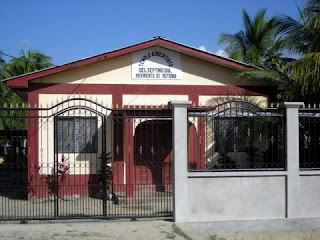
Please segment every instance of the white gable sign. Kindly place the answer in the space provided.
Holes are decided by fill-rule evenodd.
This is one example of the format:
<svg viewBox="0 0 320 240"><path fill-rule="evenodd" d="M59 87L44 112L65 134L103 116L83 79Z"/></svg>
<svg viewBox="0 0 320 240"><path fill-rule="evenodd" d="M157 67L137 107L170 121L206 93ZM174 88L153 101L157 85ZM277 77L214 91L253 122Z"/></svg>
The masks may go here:
<svg viewBox="0 0 320 240"><path fill-rule="evenodd" d="M163 79L161 80L181 79L181 65L180 54L175 52L170 51L162 48L151 48L132 53L132 79Z"/></svg>

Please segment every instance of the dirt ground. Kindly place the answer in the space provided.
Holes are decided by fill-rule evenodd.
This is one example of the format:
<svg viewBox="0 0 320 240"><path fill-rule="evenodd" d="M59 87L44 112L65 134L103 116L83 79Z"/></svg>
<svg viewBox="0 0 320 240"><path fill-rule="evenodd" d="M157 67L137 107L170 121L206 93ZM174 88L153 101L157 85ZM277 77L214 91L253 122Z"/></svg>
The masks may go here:
<svg viewBox="0 0 320 240"><path fill-rule="evenodd" d="M202 223L175 223L170 220L147 220L139 219L135 221L125 220L116 220L82 221L78 220L68 221L30 221L24 224L16 222L1 222L0 227L0 239L33 239L37 240L46 239L72 240L77 239L100 239L129 240L140 240L149 239L160 240L164 239L211 240L307 240L316 240L320 239L320 219L295 219L244 221L216 222Z"/></svg>
<svg viewBox="0 0 320 240"><path fill-rule="evenodd" d="M152 216L167 216L172 214L172 196L154 196L149 198L130 198L132 199L119 198L118 204L115 204L111 201L106 201L106 211L108 217L145 216L147 217ZM52 199L40 198L33 198L29 200L10 199L6 197L0 196L0 219L50 219L54 218L55 208L55 203ZM63 200L63 198L58 198L58 215L61 217L67 217L72 218L72 216L103 216L103 201L99 199L87 197L80 197L71 201Z"/></svg>
<svg viewBox="0 0 320 240"><path fill-rule="evenodd" d="M0 224L0 239L33 239L37 240L48 239L64 239L68 240L73 239L113 239L117 240L128 239L184 239L183 237L174 233L173 223L169 221L147 221L145 220L131 221L125 220L127 221L93 221L87 222L81 221L51 222L47 221L37 222L34 221L27 224Z"/></svg>

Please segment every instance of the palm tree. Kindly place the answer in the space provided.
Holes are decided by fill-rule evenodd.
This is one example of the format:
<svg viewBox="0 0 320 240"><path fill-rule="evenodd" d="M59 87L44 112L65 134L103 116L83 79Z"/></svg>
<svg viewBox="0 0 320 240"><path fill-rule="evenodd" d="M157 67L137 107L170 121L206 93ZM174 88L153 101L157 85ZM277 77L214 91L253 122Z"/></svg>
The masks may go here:
<svg viewBox="0 0 320 240"><path fill-rule="evenodd" d="M0 54L0 68L2 68L4 66L5 62L1 55ZM1 54L1 50L0 53Z"/></svg>
<svg viewBox="0 0 320 240"><path fill-rule="evenodd" d="M255 65L259 68L241 72L237 76L252 80L262 79L270 81L275 84L282 85L286 90L279 95L281 101L295 101L318 102L320 91L320 15L320 0L309 0L302 10L300 10L300 20L298 21L288 16L282 14L269 20L265 19L265 10L260 10L253 20L243 10L244 16L245 30L233 35L223 34L220 39L220 43L228 43L226 51L231 58ZM302 56L299 60L283 56L284 52L292 53L298 56ZM260 51L255 50L260 48Z"/></svg>
<svg viewBox="0 0 320 240"><path fill-rule="evenodd" d="M313 52L320 52L320 38L319 34L320 26L320 0L309 0L301 11L299 8L300 20L296 20L288 16L283 14L277 17L279 32L281 34L287 39L287 47L290 51L294 53L305 54Z"/></svg>
<svg viewBox="0 0 320 240"><path fill-rule="evenodd" d="M281 54L279 50L280 50L283 45L281 39L277 38L276 23L277 23L275 18L268 19L265 17L266 11L265 9L259 11L253 19L251 18L245 10L243 10L243 19L244 29L234 34L223 34L220 36L219 43L226 43L227 47L225 50L230 58L237 60L260 67L264 67L271 64L270 60L276 57L279 58Z"/></svg>
<svg viewBox="0 0 320 240"><path fill-rule="evenodd" d="M12 60L6 65L2 58L2 65L0 69L0 80L2 80L16 76L39 70L52 66L51 62L51 57L45 55L37 50L30 50L26 53L21 49L21 56ZM5 102L9 104L10 103L16 103L19 99L17 95L8 88L7 88L2 81L0 87L1 92L0 99L0 104Z"/></svg>
<svg viewBox="0 0 320 240"><path fill-rule="evenodd" d="M256 66L249 70L240 72L237 77L255 81L257 79L269 81L276 85L287 85L290 80L289 73L286 65L294 59L286 57L288 58L283 57L283 49L285 48L287 40L279 36L278 27L278 20L274 17L268 19L265 15L267 10L261 9L252 19L244 9L243 12L243 19L244 29L234 34L223 34L220 36L219 43L226 43L227 45L226 51L230 58L244 62Z"/></svg>
<svg viewBox="0 0 320 240"><path fill-rule="evenodd" d="M8 73L11 77L16 76L27 73L32 72L46 68L52 66L51 61L51 57L45 55L41 52L37 50L29 50L26 54L22 49L21 52L21 56L12 60L7 64L6 64L4 68Z"/></svg>
<svg viewBox="0 0 320 240"><path fill-rule="evenodd" d="M293 81L290 91L287 91L287 98L290 100L301 100L309 102L319 102L320 86L320 0L309 0L304 7L303 10L299 10L301 19L297 20L285 15L281 15L277 18L279 30L279 32L286 40L286 46L289 52L299 54L303 57L294 61L287 66L290 71L290 76ZM295 91L291 90L295 89Z"/></svg>
<svg viewBox="0 0 320 240"><path fill-rule="evenodd" d="M5 61L2 57L2 53L0 49L0 80L4 79L4 75L3 72L4 70L3 69L5 65Z"/></svg>
<svg viewBox="0 0 320 240"><path fill-rule="evenodd" d="M45 55L37 50L30 50L26 53L21 50L21 56L12 60L6 64L3 60L0 70L0 80L2 80L16 76L39 70L46 68L51 66L51 57ZM22 98L5 85L4 82L0 82L0 106L2 107L6 105L8 106L11 105L15 106L24 104L25 102ZM26 114L22 111L10 111L10 112L2 110L0 113L0 129L13 128L19 128L23 127L21 123L12 121L6 117L10 114L13 115L17 115Z"/></svg>

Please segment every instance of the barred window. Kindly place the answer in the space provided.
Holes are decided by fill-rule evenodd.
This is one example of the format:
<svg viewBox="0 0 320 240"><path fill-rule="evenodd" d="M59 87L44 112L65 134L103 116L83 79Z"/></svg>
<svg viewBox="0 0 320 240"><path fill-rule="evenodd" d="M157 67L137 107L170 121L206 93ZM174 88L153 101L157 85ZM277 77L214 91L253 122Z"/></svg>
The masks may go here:
<svg viewBox="0 0 320 240"><path fill-rule="evenodd" d="M96 153L98 148L97 129L97 117L56 117L55 122L55 142L56 146L55 151L59 153Z"/></svg>

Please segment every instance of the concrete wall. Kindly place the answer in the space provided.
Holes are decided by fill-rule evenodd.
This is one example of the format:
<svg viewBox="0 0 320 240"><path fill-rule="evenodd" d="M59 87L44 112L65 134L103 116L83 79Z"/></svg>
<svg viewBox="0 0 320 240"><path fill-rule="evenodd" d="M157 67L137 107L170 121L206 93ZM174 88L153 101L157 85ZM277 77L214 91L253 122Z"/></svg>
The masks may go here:
<svg viewBox="0 0 320 240"><path fill-rule="evenodd" d="M231 220L272 219L291 218L288 212L288 200L286 196L288 188L288 171L277 171L275 172L255 172L245 173L247 172L233 173L223 172L217 173L188 173L188 208L187 215L184 216L186 222L218 221ZM294 218L305 218L320 217L320 173L318 169L313 171L300 171L300 175L298 179L299 183L296 187L295 191L299 197L295 200L298 206L295 210Z"/></svg>
<svg viewBox="0 0 320 240"><path fill-rule="evenodd" d="M320 217L320 170L315 170L303 171L299 169L299 132L298 109L303 103L285 103L286 113L286 146L287 166L285 171L269 171L207 172L188 172L187 168L188 156L188 150L184 148L186 143L177 141L173 145L174 152L178 152L179 156L174 155L175 173L179 178L175 177L175 192L174 217L176 222L190 222L213 221L236 220L262 219L297 218ZM174 126L180 124L179 127L173 129L173 139L180 138L176 136L183 136L188 129L182 125L188 120L184 116L174 115ZM175 111L181 111L187 107L187 103L184 105L181 103L176 105L172 104Z"/></svg>
<svg viewBox="0 0 320 240"><path fill-rule="evenodd" d="M286 211L285 191L286 187L286 178L283 174L268 176L268 174L262 174L255 176L251 174L245 174L248 176L243 176L231 173L217 174L213 173L205 174L188 173L188 197L189 201L187 221L211 221L249 219L263 219L284 218Z"/></svg>
<svg viewBox="0 0 320 240"><path fill-rule="evenodd" d="M320 217L320 174L319 169L318 171L314 171L300 172L300 189L299 193L300 199L300 204L299 211L300 217Z"/></svg>

